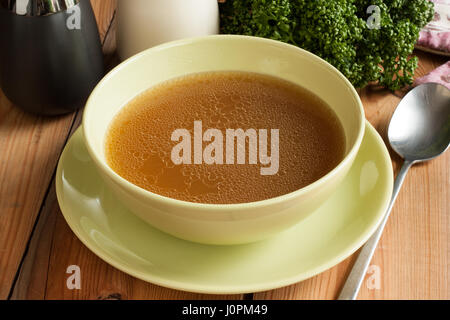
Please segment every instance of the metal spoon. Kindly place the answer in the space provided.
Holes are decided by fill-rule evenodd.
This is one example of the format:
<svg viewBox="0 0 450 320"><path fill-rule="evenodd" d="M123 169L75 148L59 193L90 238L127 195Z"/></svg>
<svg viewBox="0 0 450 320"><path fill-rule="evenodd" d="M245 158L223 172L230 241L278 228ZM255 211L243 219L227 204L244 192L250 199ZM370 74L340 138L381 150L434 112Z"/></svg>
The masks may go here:
<svg viewBox="0 0 450 320"><path fill-rule="evenodd" d="M362 248L356 261L339 295L338 300L352 300L356 298L370 262L389 216L392 208L409 168L414 164L435 158L447 150L450 144L450 90L444 86L433 83L429 83L418 86L408 93L401 101L391 119L388 131L388 138L391 146L404 160L403 165L395 180L392 198L384 218L376 231Z"/></svg>

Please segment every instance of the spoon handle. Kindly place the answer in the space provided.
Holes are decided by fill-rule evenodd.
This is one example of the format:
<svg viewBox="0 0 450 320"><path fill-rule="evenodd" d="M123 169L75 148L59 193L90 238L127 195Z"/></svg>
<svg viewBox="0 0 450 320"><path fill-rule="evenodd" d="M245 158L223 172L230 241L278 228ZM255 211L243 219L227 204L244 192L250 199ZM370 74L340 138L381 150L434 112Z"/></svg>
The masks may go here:
<svg viewBox="0 0 450 320"><path fill-rule="evenodd" d="M368 267L376 248L390 214L391 210L408 171L410 167L415 163L407 160L403 163L402 167L395 180L392 197L386 213L378 228L362 248L352 269L339 295L338 300L355 300L357 296Z"/></svg>

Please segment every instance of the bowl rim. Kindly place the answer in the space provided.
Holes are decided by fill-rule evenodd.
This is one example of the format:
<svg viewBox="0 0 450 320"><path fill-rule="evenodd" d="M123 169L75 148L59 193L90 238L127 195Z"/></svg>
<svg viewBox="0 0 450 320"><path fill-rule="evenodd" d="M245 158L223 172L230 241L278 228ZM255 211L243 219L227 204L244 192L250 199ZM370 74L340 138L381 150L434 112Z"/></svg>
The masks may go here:
<svg viewBox="0 0 450 320"><path fill-rule="evenodd" d="M326 61L310 52L293 45L270 39L241 35L210 35L200 37L188 38L169 42L147 49L129 58L122 62L106 74L96 86L88 98L83 112L82 123L83 136L86 147L95 164L110 178L117 184L126 189L140 196L169 205L192 209L221 211L253 209L288 201L319 188L338 173L354 159L361 145L365 130L365 114L363 106L359 96L356 90L347 78L336 68ZM359 129L357 137L351 148L343 159L334 168L321 178L304 187L286 194L271 198L257 201L243 203L229 204L217 204L199 203L176 199L165 196L149 191L134 184L125 179L118 174L104 161L99 157L97 152L90 142L87 128L87 124L89 120L89 113L95 106L92 100L99 90L117 73L130 64L151 53L157 51L161 51L173 47L191 45L191 44L213 40L215 41L220 40L224 41L231 40L253 41L262 44L274 46L286 50L297 51L299 54L308 56L309 58L333 71L348 88L355 99L359 112Z"/></svg>

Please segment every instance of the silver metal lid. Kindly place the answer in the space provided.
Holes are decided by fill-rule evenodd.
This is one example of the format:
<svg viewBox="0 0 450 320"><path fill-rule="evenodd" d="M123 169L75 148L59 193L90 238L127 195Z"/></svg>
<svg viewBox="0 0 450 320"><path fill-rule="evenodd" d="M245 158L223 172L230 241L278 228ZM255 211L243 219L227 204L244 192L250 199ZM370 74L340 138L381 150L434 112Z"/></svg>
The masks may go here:
<svg viewBox="0 0 450 320"><path fill-rule="evenodd" d="M80 0L0 0L0 8L8 10L18 15L25 16L43 16L52 14L67 10L69 8L74 6L78 4Z"/></svg>

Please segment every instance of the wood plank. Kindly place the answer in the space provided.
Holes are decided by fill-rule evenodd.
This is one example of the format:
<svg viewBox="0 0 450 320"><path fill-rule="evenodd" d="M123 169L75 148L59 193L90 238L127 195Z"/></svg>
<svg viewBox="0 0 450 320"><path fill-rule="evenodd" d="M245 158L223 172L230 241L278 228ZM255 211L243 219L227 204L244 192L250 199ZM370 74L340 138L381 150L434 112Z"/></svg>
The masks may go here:
<svg viewBox="0 0 450 320"><path fill-rule="evenodd" d="M52 249L53 234L56 222L57 215L60 214L56 198L55 185L53 180L50 191L46 199L37 223L37 225L30 242L28 249L21 267L19 275L12 292L10 299L17 300L41 300L45 298L49 265L49 253Z"/></svg>
<svg viewBox="0 0 450 320"><path fill-rule="evenodd" d="M35 220L52 177L55 166L73 120L74 114L52 118L37 117L23 112L11 104L1 92L0 95L0 155L0 284L0 299L5 299L8 295L28 241Z"/></svg>
<svg viewBox="0 0 450 320"><path fill-rule="evenodd" d="M115 15L112 19L108 34L104 42L103 46L103 50L105 57L105 62L107 67L107 71L108 71L120 63L120 59L116 53L116 20Z"/></svg>
<svg viewBox="0 0 450 320"><path fill-rule="evenodd" d="M115 13L116 4L116 0L91 0L91 4L96 17L98 27L100 35L102 42L106 37L106 35L111 25L111 22Z"/></svg>
<svg viewBox="0 0 450 320"><path fill-rule="evenodd" d="M0 90L0 152L0 272L0 299L6 299L11 291L17 273L24 255L39 212L51 182L58 159L73 124L76 113L57 117L39 117L24 113L10 103ZM93 0L94 7L98 10L110 10L111 12L100 13L95 11L96 15L112 17L115 6L105 4L109 2L115 4L114 0L101 0ZM98 19L100 30L107 30L109 25L107 19Z"/></svg>
<svg viewBox="0 0 450 320"><path fill-rule="evenodd" d="M450 173L450 152L426 164L416 166L412 168L403 186L376 252L371 265L379 267L381 284L380 289L369 289L367 275L359 295L359 299L450 299L450 290L448 274L450 261L450 209L449 205ZM294 285L276 290L255 294L255 299L335 299L346 278L356 258L356 254L335 267L313 278ZM400 100L401 93L394 94L374 87L369 87L360 91L367 118L381 134L386 142L386 131L391 116ZM434 56L426 53L416 52L420 59L420 65L416 73L416 77L422 76L446 62L445 58ZM401 162L400 157L390 150L396 172Z"/></svg>

